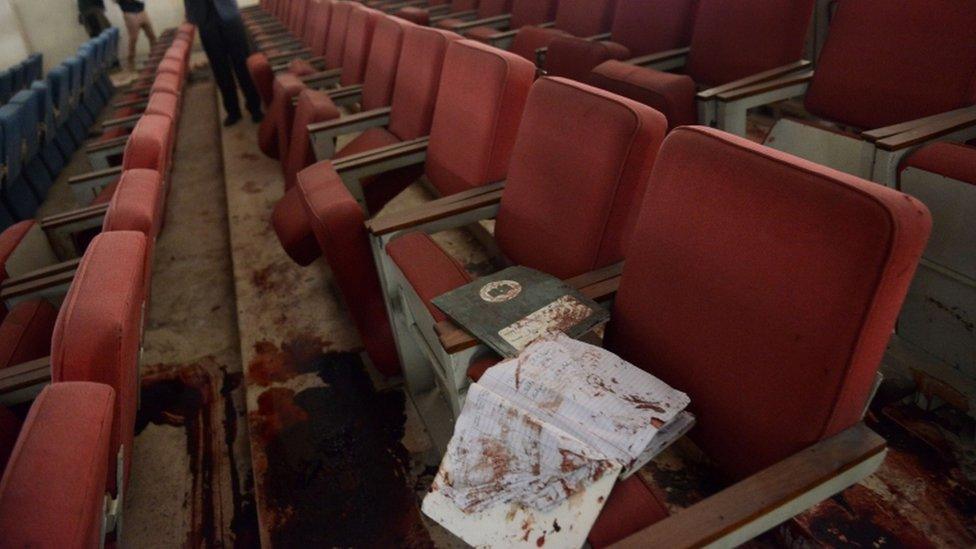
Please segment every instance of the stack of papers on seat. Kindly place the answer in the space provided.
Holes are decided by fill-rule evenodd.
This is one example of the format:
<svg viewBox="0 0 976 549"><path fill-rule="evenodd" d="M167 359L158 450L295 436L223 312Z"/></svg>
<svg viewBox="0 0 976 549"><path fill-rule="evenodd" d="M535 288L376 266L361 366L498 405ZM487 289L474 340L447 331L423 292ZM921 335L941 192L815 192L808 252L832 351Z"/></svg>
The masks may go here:
<svg viewBox="0 0 976 549"><path fill-rule="evenodd" d="M606 350L556 334L533 342L519 357L491 367L478 383L473 384L435 481L423 505L424 512L470 544L478 546L537 545L541 539L548 546L580 547L619 475L630 475L690 429L695 420L686 410L689 397Z"/></svg>

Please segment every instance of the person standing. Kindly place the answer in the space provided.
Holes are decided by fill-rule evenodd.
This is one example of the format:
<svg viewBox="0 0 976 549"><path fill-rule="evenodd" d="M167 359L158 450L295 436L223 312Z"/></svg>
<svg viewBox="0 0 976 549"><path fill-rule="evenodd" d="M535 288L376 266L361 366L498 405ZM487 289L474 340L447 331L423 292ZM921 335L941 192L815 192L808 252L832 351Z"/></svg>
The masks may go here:
<svg viewBox="0 0 976 549"><path fill-rule="evenodd" d="M234 76L243 91L248 109L254 122L259 122L263 117L260 97L247 69L246 62L249 50L244 28L236 0L184 0L187 19L198 27L203 47L210 63L211 69L221 94L227 117L224 121L224 126L232 126L241 119L241 111Z"/></svg>
<svg viewBox="0 0 976 549"><path fill-rule="evenodd" d="M105 15L105 6L103 0L77 0L77 4L79 13L79 21L85 28L90 38L94 38L100 35L102 31L112 26Z"/></svg>
<svg viewBox="0 0 976 549"><path fill-rule="evenodd" d="M151 49L156 43L156 36L150 20L145 10L145 3L139 0L116 0L122 12L128 36L128 53L127 66L130 71L135 70L135 61L136 49L140 31L145 33L150 44Z"/></svg>

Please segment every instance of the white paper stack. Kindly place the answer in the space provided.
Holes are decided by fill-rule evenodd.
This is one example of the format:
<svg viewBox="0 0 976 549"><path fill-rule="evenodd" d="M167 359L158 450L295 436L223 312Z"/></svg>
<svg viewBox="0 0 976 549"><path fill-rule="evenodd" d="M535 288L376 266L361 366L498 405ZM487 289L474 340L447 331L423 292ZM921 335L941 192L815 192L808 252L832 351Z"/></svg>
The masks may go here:
<svg viewBox="0 0 976 549"><path fill-rule="evenodd" d="M470 388L464 408L430 494L425 498L423 511L471 545L536 545L539 535L548 536L546 546L581 546L618 475L630 475L689 430L694 419L685 409L689 403L688 396L605 350L558 334L531 344L519 357L496 365ZM547 525L543 530L526 532L526 524Z"/></svg>

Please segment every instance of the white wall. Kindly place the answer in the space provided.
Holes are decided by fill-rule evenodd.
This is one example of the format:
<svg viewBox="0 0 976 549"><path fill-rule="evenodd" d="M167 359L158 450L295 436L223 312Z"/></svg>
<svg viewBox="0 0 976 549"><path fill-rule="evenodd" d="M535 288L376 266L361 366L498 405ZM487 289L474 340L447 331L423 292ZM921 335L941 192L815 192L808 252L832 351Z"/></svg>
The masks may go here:
<svg viewBox="0 0 976 549"><path fill-rule="evenodd" d="M0 0L0 70L9 67L19 62L28 55L29 50L24 38L20 31L20 26L9 0Z"/></svg>

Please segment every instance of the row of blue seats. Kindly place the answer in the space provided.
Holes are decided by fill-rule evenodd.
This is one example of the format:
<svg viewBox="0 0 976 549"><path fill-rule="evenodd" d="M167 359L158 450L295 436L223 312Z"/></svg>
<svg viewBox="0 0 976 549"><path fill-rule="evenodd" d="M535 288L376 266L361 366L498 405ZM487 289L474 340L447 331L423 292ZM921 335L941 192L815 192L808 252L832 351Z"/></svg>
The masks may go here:
<svg viewBox="0 0 976 549"><path fill-rule="evenodd" d="M22 90L29 87L33 82L43 77L43 55L39 53L31 55L16 65L12 67L0 71L0 105L5 104L13 95Z"/></svg>
<svg viewBox="0 0 976 549"><path fill-rule="evenodd" d="M0 230L20 220L33 218L53 183L72 155L84 142L99 113L115 91L107 74L118 58L119 30L113 27L79 47L76 54L50 70L45 78L34 81L26 88L14 94L0 109L0 224Z"/></svg>

